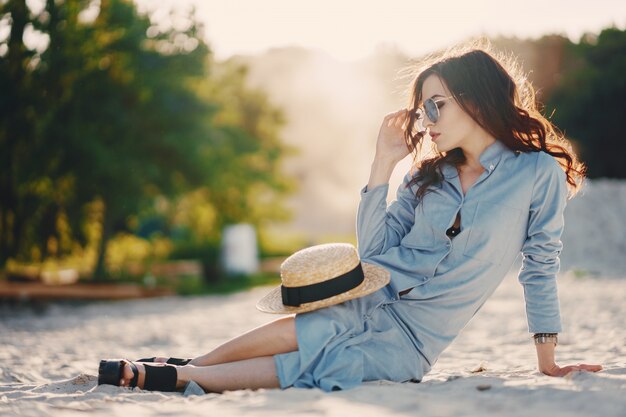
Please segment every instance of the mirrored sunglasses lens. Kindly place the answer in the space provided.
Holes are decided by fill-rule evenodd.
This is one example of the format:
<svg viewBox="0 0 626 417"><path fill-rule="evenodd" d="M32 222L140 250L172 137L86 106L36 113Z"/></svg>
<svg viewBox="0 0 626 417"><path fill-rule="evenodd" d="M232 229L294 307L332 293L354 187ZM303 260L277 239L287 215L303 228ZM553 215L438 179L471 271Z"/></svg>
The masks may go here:
<svg viewBox="0 0 626 417"><path fill-rule="evenodd" d="M429 99L424 102L424 107L426 114L428 118L432 123L436 123L438 120L439 114L439 110L436 104L433 99Z"/></svg>

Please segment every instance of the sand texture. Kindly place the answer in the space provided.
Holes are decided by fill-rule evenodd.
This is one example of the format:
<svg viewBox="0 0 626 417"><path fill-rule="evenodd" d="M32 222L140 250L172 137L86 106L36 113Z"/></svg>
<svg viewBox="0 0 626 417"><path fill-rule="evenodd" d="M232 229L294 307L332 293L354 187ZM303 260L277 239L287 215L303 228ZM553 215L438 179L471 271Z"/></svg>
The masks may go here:
<svg viewBox="0 0 626 417"><path fill-rule="evenodd" d="M626 280L593 276L580 277L573 273L559 275L560 293L564 329L557 351L557 362L562 365L583 362L604 364L605 370L599 373L576 372L565 378L551 378L537 372L535 350L527 331L522 290L512 272L484 307L443 355L422 383L392 383L384 381L366 384L351 390L330 393L304 389L237 391L220 394L192 395L152 392L96 384L97 365L101 358L165 355L182 357L199 355L234 336L276 317L255 311L254 304L269 288L261 288L229 296L171 297L150 300L89 303L59 303L42 305L39 309L3 306L0 310L0 415L45 416L172 416L243 415L276 416L312 415L335 416L425 415L440 416L626 416L626 324L624 307Z"/></svg>

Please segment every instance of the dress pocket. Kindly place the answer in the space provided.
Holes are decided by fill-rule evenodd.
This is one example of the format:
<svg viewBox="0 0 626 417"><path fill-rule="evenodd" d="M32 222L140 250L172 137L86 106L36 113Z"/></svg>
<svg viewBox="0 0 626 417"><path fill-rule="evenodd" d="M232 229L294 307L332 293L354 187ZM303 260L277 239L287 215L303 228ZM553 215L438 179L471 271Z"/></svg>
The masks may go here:
<svg viewBox="0 0 626 417"><path fill-rule="evenodd" d="M469 227L469 232L465 248L463 254L469 257L494 264L499 264L502 260L508 249L514 233L522 215L522 210L501 204L484 201L477 202L473 216L470 214L471 222L465 228Z"/></svg>
<svg viewBox="0 0 626 417"><path fill-rule="evenodd" d="M428 219L429 216L423 212L422 208L418 207L416 210L415 221L411 229L401 241L401 245L409 248L418 249L433 249L435 242L435 236L433 227L431 223Z"/></svg>

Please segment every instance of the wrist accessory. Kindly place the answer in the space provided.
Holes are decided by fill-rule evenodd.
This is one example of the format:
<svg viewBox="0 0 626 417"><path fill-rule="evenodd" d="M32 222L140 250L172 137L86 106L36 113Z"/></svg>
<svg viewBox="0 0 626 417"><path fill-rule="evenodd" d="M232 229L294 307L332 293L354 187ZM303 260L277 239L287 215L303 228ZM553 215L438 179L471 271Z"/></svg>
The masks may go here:
<svg viewBox="0 0 626 417"><path fill-rule="evenodd" d="M537 333L533 335L534 341L536 345L548 343L554 343L555 347L558 343L558 334L556 333Z"/></svg>

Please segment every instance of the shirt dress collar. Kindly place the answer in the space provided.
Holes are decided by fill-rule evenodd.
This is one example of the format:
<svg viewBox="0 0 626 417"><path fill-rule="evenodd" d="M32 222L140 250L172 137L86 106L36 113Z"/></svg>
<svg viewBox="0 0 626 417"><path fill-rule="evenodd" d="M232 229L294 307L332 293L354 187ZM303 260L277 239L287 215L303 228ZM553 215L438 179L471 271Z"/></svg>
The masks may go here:
<svg viewBox="0 0 626 417"><path fill-rule="evenodd" d="M490 145L483 151L479 157L479 161L485 170L489 173L493 172L501 160L504 155L514 153L502 142L497 140L492 144ZM450 180L450 179L458 176L457 168L449 164L444 164L442 167L442 172L446 180Z"/></svg>

